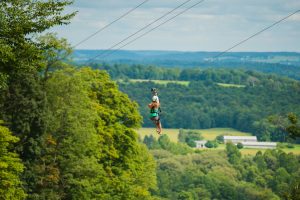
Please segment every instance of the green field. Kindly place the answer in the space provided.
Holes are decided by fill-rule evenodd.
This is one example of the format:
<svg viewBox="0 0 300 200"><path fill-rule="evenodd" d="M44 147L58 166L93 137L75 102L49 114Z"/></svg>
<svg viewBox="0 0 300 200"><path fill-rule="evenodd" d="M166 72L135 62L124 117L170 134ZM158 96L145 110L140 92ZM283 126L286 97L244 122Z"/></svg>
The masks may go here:
<svg viewBox="0 0 300 200"><path fill-rule="evenodd" d="M231 128L214 128L210 129L206 129L196 130L196 131L201 133L201 134L204 138L204 140L214 140L217 136L222 135L239 136L251 136L251 133L242 132Z"/></svg>
<svg viewBox="0 0 300 200"><path fill-rule="evenodd" d="M147 135L149 136L152 135L156 138L158 139L159 135L156 133L156 129L154 128L140 128L142 129L138 129L137 132L142 139ZM167 134L171 141L173 142L177 142L178 140L179 129L163 129L163 134Z"/></svg>
<svg viewBox="0 0 300 200"><path fill-rule="evenodd" d="M267 150L263 149L241 149L240 152L244 155L254 155L259 151L263 152ZM300 155L300 145L295 145L295 148L286 148L280 149L287 153L294 153L292 154Z"/></svg>
<svg viewBox="0 0 300 200"><path fill-rule="evenodd" d="M156 80L140 79L129 79L129 82L135 83L140 82L150 82L150 81L155 83L158 84L162 85L166 85L170 83L174 83L182 85L187 86L189 85L190 81L186 81L170 80ZM216 84L223 87L234 87L238 88L247 87L244 85L234 84L218 83ZM123 80L117 80L120 82L125 83L125 81Z"/></svg>
<svg viewBox="0 0 300 200"><path fill-rule="evenodd" d="M182 85L187 86L189 85L190 81L185 81L169 80L156 80L140 79L131 79L128 81L133 83L140 82L151 82L149 81L156 83L156 84L167 85L169 83L174 83ZM125 81L119 80L120 82L124 82Z"/></svg>
<svg viewBox="0 0 300 200"><path fill-rule="evenodd" d="M219 135L225 135L246 136L251 136L251 134L249 133L243 132L230 128L213 128L211 129L202 129L192 130L199 132L204 138L204 140L213 140ZM153 135L158 140L159 136L156 132L155 128L142 128L137 130L137 132L141 139L142 139L147 135ZM163 134L167 134L172 142L178 142L178 139L179 129L163 129ZM250 149L244 148L239 151L244 155L254 155L259 151L263 152L267 149ZM300 155L300 145L295 145L294 144L295 148L283 148L282 150L286 152L287 153L293 153L299 155ZM218 148L214 149L203 149L206 150L213 150L217 151L226 149L224 144L219 144Z"/></svg>
<svg viewBox="0 0 300 200"><path fill-rule="evenodd" d="M224 87L233 87L240 88L247 87L245 85L231 84L221 83L217 83L217 85Z"/></svg>
<svg viewBox="0 0 300 200"><path fill-rule="evenodd" d="M244 149L240 149L240 151L242 154L243 155L254 155L259 151L263 152L262 153L266 151L266 149L258 149L246 148L242 148ZM292 153L298 155L300 155L300 145L298 144L293 146L295 146L295 148L284 148L280 150L282 150L287 153ZM212 149L204 149L207 150L214 150L218 151L219 150L224 150L226 148L225 145L226 144L219 144L218 148Z"/></svg>
<svg viewBox="0 0 300 200"><path fill-rule="evenodd" d="M212 128L214 129L209 129L193 130L191 131L196 131L200 133L204 138L204 140L213 140L219 135L226 135L245 136L251 136L251 134L249 133L241 132L234 129L228 128ZM179 129L163 129L163 134L167 134L171 140L171 141L175 142L179 141L178 140ZM144 135L152 135L158 138L158 134L156 134L155 128L142 128L136 131L138 132L138 133L142 139L146 136Z"/></svg>

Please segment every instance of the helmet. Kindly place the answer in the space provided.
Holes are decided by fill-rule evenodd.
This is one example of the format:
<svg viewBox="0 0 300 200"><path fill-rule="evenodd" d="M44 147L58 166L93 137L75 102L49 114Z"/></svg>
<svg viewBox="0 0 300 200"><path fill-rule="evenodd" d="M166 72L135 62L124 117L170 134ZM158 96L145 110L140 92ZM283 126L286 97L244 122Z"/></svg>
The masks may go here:
<svg viewBox="0 0 300 200"><path fill-rule="evenodd" d="M155 88L151 88L152 95L153 94L157 94L157 89Z"/></svg>
<svg viewBox="0 0 300 200"><path fill-rule="evenodd" d="M151 92L156 92L158 90L155 88L151 88Z"/></svg>
<svg viewBox="0 0 300 200"><path fill-rule="evenodd" d="M158 100L158 96L153 96L152 99L153 102L157 102Z"/></svg>

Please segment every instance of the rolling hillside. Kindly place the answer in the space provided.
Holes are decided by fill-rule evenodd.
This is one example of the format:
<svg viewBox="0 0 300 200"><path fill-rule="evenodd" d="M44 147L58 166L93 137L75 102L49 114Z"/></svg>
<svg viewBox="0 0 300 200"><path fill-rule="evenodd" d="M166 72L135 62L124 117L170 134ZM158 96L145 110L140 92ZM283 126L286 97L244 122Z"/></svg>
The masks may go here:
<svg viewBox="0 0 300 200"><path fill-rule="evenodd" d="M300 53L292 52L229 52L216 59L212 58L220 52L191 52L169 51L133 51L119 50L107 57L100 57L90 62L98 64L101 63L116 64L139 65L153 65L163 67L173 67L188 68L192 67L211 68L218 68L239 69L254 70L269 73L273 73L289 77L300 80ZM90 59L105 52L104 50L75 50L73 54L73 60L77 65L84 64Z"/></svg>

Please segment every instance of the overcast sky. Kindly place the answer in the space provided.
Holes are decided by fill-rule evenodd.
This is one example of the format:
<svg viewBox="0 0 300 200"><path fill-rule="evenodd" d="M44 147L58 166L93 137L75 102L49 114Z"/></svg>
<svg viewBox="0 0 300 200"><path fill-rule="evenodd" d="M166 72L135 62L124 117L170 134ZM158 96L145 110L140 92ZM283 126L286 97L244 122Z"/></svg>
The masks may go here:
<svg viewBox="0 0 300 200"><path fill-rule="evenodd" d="M267 26L300 9L300 0L205 0L204 2L183 14L140 39L124 48L128 50L168 50L191 51L223 51ZM68 39L70 43L74 45L101 28L143 1L144 0L75 0L74 4L68 7L67 11L78 11L76 17L72 19L71 24L53 29L60 37L64 37ZM75 48L77 49L106 49L118 42L182 3L187 0L149 0L148 2L119 21L110 27L84 43ZM231 51L293 51L300 52L300 12L297 14L238 47ZM191 0L186 6L176 12L177 13L199 1L200 0Z"/></svg>

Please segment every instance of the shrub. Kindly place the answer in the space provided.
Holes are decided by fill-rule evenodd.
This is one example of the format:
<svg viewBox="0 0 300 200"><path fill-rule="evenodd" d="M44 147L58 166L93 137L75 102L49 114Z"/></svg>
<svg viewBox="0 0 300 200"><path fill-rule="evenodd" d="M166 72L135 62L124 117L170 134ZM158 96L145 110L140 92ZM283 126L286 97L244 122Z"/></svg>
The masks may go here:
<svg viewBox="0 0 300 200"><path fill-rule="evenodd" d="M179 132L178 138L179 142L184 143L185 143L191 147L196 147L196 145L195 141L200 140L204 139L203 138L201 135L201 133L193 131L186 131L182 129L180 129Z"/></svg>
<svg viewBox="0 0 300 200"><path fill-rule="evenodd" d="M276 148L281 149L285 148L285 145L283 143L279 143L278 141L277 146L278 147Z"/></svg>
<svg viewBox="0 0 300 200"><path fill-rule="evenodd" d="M207 141L205 144L206 147L209 148L213 148L214 146L212 141Z"/></svg>
<svg viewBox="0 0 300 200"><path fill-rule="evenodd" d="M215 141L207 141L205 144L206 147L209 148L217 148L218 147L218 143Z"/></svg>
<svg viewBox="0 0 300 200"><path fill-rule="evenodd" d="M294 144L290 143L289 143L285 146L288 148L295 148Z"/></svg>
<svg viewBox="0 0 300 200"><path fill-rule="evenodd" d="M242 143L237 143L237 147L238 149L242 149L244 147Z"/></svg>
<svg viewBox="0 0 300 200"><path fill-rule="evenodd" d="M216 141L221 144L224 143L224 136L223 135L219 135L216 137Z"/></svg>

